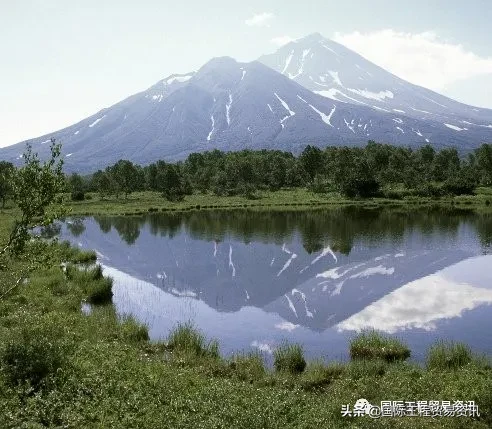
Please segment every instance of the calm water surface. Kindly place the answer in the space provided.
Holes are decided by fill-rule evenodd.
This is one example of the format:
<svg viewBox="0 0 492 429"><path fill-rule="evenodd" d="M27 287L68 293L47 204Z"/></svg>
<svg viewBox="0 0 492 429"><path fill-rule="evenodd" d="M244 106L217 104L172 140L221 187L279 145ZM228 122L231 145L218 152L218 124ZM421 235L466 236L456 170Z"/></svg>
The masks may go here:
<svg viewBox="0 0 492 429"><path fill-rule="evenodd" d="M152 339L164 338L177 322L192 320L207 336L219 339L222 354L257 348L268 354L284 339L302 343L307 356L331 359L347 359L348 341L360 329L373 328L401 337L410 345L414 359L421 360L428 346L438 338L465 341L478 351L492 353L492 256L489 252L492 241L492 216L469 212L432 209L409 211L392 209L376 210L346 208L297 212L208 211L177 214L155 214L143 217L118 217L102 216L71 219L61 227L61 236L84 248L96 250L107 274L115 279L113 300L120 313L130 313L149 325Z"/></svg>

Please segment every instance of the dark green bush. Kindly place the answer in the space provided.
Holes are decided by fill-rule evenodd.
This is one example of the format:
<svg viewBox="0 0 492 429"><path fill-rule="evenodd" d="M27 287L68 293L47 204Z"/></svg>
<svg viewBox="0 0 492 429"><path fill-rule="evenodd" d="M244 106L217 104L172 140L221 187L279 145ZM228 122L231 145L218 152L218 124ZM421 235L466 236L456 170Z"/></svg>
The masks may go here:
<svg viewBox="0 0 492 429"><path fill-rule="evenodd" d="M364 198L375 197L380 195L380 185L378 181L370 177L350 177L340 184L340 192L345 196L349 198L357 197Z"/></svg>
<svg viewBox="0 0 492 429"><path fill-rule="evenodd" d="M26 327L21 330L19 335L11 338L2 350L0 358L2 369L8 382L12 385L19 385L27 382L36 390L46 378L55 374L59 368L63 366L66 360L66 350L60 338L48 329L33 326L28 328Z"/></svg>
<svg viewBox="0 0 492 429"><path fill-rule="evenodd" d="M101 278L97 280L93 280L86 284L85 288L85 292L87 296L87 300L90 304L101 305L107 304L111 302L113 295L112 291L113 281L111 278Z"/></svg>
<svg viewBox="0 0 492 429"><path fill-rule="evenodd" d="M473 195L476 187L476 183L472 180L462 177L454 176L449 178L444 182L443 186L444 192L445 192L451 195Z"/></svg>
<svg viewBox="0 0 492 429"><path fill-rule="evenodd" d="M77 191L73 191L71 194L71 200L74 201L82 201L85 199L85 195L84 191L78 190Z"/></svg>
<svg viewBox="0 0 492 429"><path fill-rule="evenodd" d="M303 353L303 348L298 344L294 344L284 343L276 348L274 352L274 366L277 372L287 372L293 374L298 374L303 372L306 366L306 362Z"/></svg>

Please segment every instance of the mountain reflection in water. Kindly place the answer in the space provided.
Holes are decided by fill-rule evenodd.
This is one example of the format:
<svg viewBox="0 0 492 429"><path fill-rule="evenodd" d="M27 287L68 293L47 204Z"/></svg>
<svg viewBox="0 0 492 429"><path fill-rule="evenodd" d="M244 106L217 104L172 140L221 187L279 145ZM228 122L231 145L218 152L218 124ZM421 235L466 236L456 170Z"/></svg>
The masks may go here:
<svg viewBox="0 0 492 429"><path fill-rule="evenodd" d="M175 214L156 214L140 217L114 217L104 216L70 219L61 227L61 236L83 247L97 250L101 262L115 279L115 304L120 312L131 312L149 325L152 338L162 338L179 321L192 320L208 335L218 338L226 353L252 347L268 352L284 338L303 343L308 354L344 357L347 351L347 338L359 329L372 328L397 334L407 340L419 356L427 345L438 337L463 340L481 350L492 352L492 337L484 330L474 328L491 322L492 270L487 269L492 257L487 254L492 238L492 216L459 210L425 209L419 210L363 209L351 208L305 211L206 211Z"/></svg>

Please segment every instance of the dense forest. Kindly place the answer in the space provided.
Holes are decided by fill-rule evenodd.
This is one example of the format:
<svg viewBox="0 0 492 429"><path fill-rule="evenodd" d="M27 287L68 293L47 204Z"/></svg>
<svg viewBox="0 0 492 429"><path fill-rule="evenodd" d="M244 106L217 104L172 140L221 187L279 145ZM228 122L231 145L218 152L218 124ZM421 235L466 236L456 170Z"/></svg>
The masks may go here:
<svg viewBox="0 0 492 429"><path fill-rule="evenodd" d="M136 191L157 191L170 200L180 200L186 195L198 192L220 195L242 195L255 199L258 191L265 190L275 191L282 188L305 187L316 193L338 192L348 198L364 198L378 196L397 198L407 195L427 197L437 197L448 195L472 194L477 186L492 186L492 144L485 144L462 159L456 149L448 148L437 151L428 144L415 150L369 141L365 147L329 147L322 149L308 145L297 158L289 152L274 150L227 152L216 150L200 153L193 153L184 161L169 163L161 160L143 167L124 159L87 177L74 174L67 177L67 189L71 194L73 200L83 200L87 192L98 192L102 198L114 196L123 198ZM0 199L3 203L9 194L9 175L15 167L5 162L0 162Z"/></svg>

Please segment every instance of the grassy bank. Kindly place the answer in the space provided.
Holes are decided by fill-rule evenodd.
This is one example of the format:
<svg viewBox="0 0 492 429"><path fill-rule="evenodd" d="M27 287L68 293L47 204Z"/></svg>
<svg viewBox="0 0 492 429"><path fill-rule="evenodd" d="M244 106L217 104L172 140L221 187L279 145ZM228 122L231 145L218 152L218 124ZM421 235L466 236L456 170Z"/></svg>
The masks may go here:
<svg viewBox="0 0 492 429"><path fill-rule="evenodd" d="M196 194L185 197L183 201L177 202L169 202L157 192L138 192L131 194L126 198L124 196L101 199L97 193L87 194L89 199L78 202L70 202L73 215L84 215L107 214L111 215L132 214L142 214L147 212L239 208L303 208L350 205L369 206L383 206L394 205L406 207L433 205L453 206L492 210L492 188L478 188L476 195L434 198L406 196L404 191L395 191L390 194L392 198L346 199L336 193L322 194L315 193L303 188L296 188L272 192L266 191L258 192L255 200L240 196L217 196L213 194Z"/></svg>
<svg viewBox="0 0 492 429"><path fill-rule="evenodd" d="M370 332L355 338L348 346L352 360L346 363L306 362L300 345L283 344L274 352L274 368L267 368L260 353L239 353L231 358L221 358L219 343L205 337L191 325L179 325L163 343L150 343L146 328L131 318L118 316L111 304L111 281L104 278L97 267L85 268L80 262L94 263L94 254L83 254L66 246L51 246L52 263L37 270L28 280L0 303L0 428L7 428L242 428L443 428L487 428L492 426L492 370L488 360L474 355L466 346L440 343L431 348L425 366L419 366L408 361L410 350L398 340ZM361 397L374 404L384 400L418 401L423 400L475 400L482 416L474 419L467 417L422 418L418 417L382 418L376 421L366 417L341 417L342 404L353 404ZM17 261L0 272L0 293L7 289L22 267L23 261ZM0 242L5 238L12 220L11 215L3 213L0 217ZM93 303L90 313L81 312L82 302Z"/></svg>

